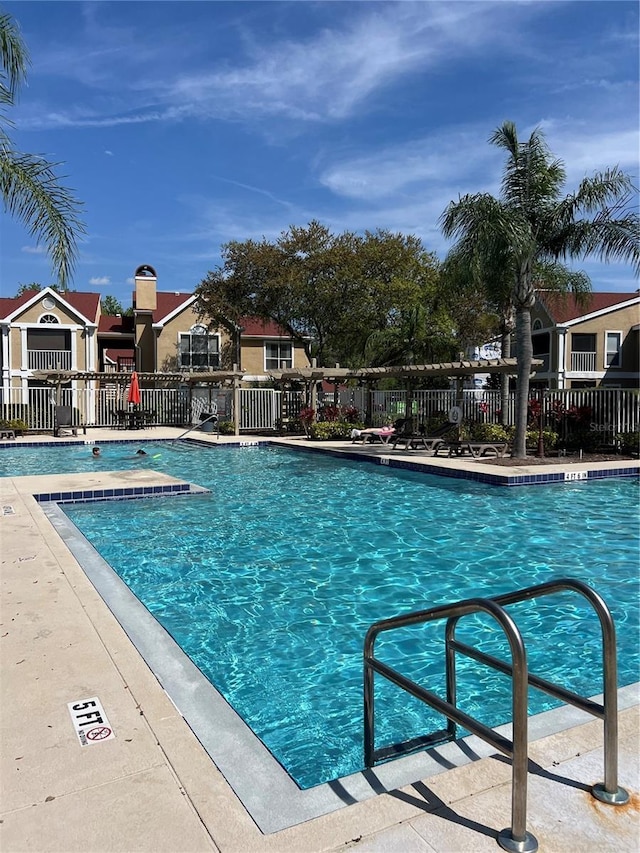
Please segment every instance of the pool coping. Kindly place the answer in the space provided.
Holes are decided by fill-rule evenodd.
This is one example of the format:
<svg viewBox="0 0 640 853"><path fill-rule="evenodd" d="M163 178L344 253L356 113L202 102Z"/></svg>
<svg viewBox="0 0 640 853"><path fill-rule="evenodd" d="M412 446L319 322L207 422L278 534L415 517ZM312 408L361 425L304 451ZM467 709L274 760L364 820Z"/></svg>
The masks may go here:
<svg viewBox="0 0 640 853"><path fill-rule="evenodd" d="M197 446L222 449L265 446L284 447L297 452L324 454L339 458L441 477L473 481L495 486L511 487L558 484L614 478L640 477L640 460L622 460L618 462L580 462L564 463L560 460L546 466L525 466L517 473L491 464L487 459L438 457L415 450L394 451L386 445L367 444L355 446L350 442L313 442L297 437L212 437L208 436L190 436L181 440ZM12 441L0 441L0 449L69 445L93 445L98 442L94 439L32 441L18 445ZM99 441L100 445L159 443L178 439L145 437L137 438L106 438Z"/></svg>
<svg viewBox="0 0 640 853"><path fill-rule="evenodd" d="M354 804L495 754L495 748L474 736L411 755L307 789L300 788L260 740L90 543L67 516L57 501L40 501L41 509L146 663L177 710L196 736L261 831L269 835ZM567 705L529 717L529 738L531 742L592 720L590 715ZM620 688L618 692L619 711L640 704L640 682ZM507 724L494 729L508 738L512 727ZM185 490L159 494L165 497L185 495ZM603 701L600 695L592 701Z"/></svg>

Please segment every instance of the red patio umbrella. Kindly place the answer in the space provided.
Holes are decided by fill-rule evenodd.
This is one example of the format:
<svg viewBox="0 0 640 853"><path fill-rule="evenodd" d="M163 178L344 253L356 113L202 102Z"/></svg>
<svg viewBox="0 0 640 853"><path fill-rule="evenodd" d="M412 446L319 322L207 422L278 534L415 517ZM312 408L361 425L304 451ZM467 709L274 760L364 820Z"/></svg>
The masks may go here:
<svg viewBox="0 0 640 853"><path fill-rule="evenodd" d="M131 377L131 382L129 387L128 398L128 404L140 405L141 397L138 377L137 372L133 371Z"/></svg>

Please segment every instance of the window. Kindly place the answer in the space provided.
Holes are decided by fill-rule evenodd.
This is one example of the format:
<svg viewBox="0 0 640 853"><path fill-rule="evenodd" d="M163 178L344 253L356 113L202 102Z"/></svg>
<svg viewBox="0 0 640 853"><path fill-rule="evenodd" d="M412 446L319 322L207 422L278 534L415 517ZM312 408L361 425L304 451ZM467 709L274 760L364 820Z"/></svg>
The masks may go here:
<svg viewBox="0 0 640 853"><path fill-rule="evenodd" d="M41 316L39 320L39 324L59 324L59 319L55 315L47 313Z"/></svg>
<svg viewBox="0 0 640 853"><path fill-rule="evenodd" d="M269 342L265 344L265 369L270 370L291 369L293 366L293 361L292 346L291 342Z"/></svg>
<svg viewBox="0 0 640 853"><path fill-rule="evenodd" d="M535 357L549 354L550 348L550 340L549 333L542 333L538 334L532 335L532 340L533 354Z"/></svg>
<svg viewBox="0 0 640 853"><path fill-rule="evenodd" d="M219 345L218 336L214 334L209 334L206 327L202 325L194 325L189 332L180 334L179 346L180 352L180 366L193 371L217 369L219 365Z"/></svg>
<svg viewBox="0 0 640 853"><path fill-rule="evenodd" d="M622 339L622 333L617 331L614 332L608 331L605 334L605 368L621 366L620 359L620 355Z"/></svg>
<svg viewBox="0 0 640 853"><path fill-rule="evenodd" d="M532 330L533 331L537 331L541 329L542 329L542 321L538 318L537 318L533 321Z"/></svg>

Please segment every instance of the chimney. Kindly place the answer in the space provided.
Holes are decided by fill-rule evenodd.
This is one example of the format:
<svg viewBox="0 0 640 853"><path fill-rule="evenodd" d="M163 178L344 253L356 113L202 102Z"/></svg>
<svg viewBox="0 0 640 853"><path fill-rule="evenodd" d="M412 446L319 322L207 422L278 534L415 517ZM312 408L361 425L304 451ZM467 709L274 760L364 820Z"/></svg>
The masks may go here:
<svg viewBox="0 0 640 853"><path fill-rule="evenodd" d="M151 312L157 309L157 301L156 292L157 276L154 268L149 265L143 265L138 267L135 273L135 305L136 311Z"/></svg>

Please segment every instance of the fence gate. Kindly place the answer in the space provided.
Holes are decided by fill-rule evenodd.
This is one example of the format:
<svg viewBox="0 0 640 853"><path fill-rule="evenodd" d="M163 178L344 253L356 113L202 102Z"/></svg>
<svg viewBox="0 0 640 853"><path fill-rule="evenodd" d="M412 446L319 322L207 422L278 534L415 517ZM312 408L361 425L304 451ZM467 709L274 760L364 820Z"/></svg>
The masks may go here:
<svg viewBox="0 0 640 853"><path fill-rule="evenodd" d="M276 392L272 389L253 389L240 389L239 393L240 405L240 429L250 431L275 430L278 416L278 407L276 397Z"/></svg>

